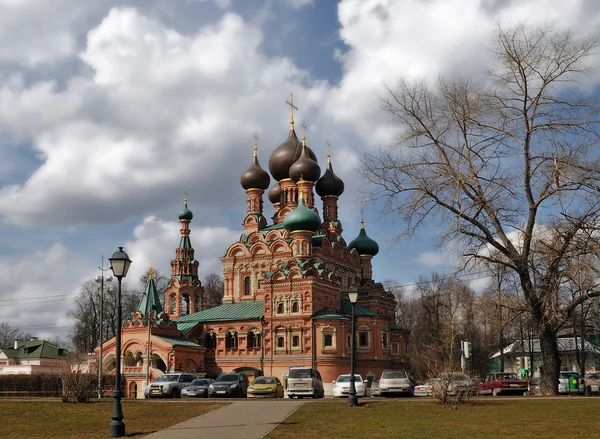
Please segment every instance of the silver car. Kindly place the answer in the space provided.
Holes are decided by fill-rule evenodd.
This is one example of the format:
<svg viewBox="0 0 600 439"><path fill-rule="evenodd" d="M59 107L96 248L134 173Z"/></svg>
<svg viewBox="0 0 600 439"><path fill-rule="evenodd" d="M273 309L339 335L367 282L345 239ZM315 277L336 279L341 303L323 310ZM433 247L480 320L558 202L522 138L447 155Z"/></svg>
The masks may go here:
<svg viewBox="0 0 600 439"><path fill-rule="evenodd" d="M382 396L388 396L394 394L407 394L413 397L414 391L414 384L405 370L395 370L391 369L389 370L384 370L379 381L379 394Z"/></svg>
<svg viewBox="0 0 600 439"><path fill-rule="evenodd" d="M193 397L208 398L208 386L215 380L207 378L202 378L193 380L188 386L184 387L181 391L181 397Z"/></svg>

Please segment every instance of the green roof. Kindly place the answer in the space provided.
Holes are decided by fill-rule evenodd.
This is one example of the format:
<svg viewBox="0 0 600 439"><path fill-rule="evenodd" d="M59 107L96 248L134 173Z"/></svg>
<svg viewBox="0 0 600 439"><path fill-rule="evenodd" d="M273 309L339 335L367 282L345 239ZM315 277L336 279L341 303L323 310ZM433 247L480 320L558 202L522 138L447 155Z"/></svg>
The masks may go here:
<svg viewBox="0 0 600 439"><path fill-rule="evenodd" d="M320 310L313 314L313 319L341 319L348 320L348 317L335 311L328 308L324 308Z"/></svg>
<svg viewBox="0 0 600 439"><path fill-rule="evenodd" d="M362 306L356 303L355 308L355 316L359 316L383 317L381 315ZM352 307L351 302L347 299L341 299L341 312L350 315L352 312Z"/></svg>
<svg viewBox="0 0 600 439"><path fill-rule="evenodd" d="M186 333L188 332L199 323L209 322L224 321L255 320L261 320L264 316L264 301L250 301L248 302L230 303L211 308L195 313L179 317L173 320L176 324L178 329Z"/></svg>
<svg viewBox="0 0 600 439"><path fill-rule="evenodd" d="M16 349L8 347L1 349L8 358L44 358L57 359L65 357L67 355L68 351L54 344L44 340L33 339L28 341L19 341Z"/></svg>
<svg viewBox="0 0 600 439"><path fill-rule="evenodd" d="M204 347L198 344L184 339L178 338L171 338L167 337L157 336L157 338L161 339L169 343L173 346L181 346L197 348L202 348Z"/></svg>
<svg viewBox="0 0 600 439"><path fill-rule="evenodd" d="M153 278L149 278L144 292L136 309L136 311L140 312L144 318L150 313L154 313L157 315L161 314L163 310L156 288L155 280Z"/></svg>

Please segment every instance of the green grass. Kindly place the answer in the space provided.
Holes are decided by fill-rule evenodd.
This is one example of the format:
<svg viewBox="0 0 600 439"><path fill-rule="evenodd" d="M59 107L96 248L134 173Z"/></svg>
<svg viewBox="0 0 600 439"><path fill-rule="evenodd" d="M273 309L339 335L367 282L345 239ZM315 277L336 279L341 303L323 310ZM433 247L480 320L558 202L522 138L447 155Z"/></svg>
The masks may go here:
<svg viewBox="0 0 600 439"><path fill-rule="evenodd" d="M348 407L345 402L305 404L282 424L268 435L266 439L305 439L309 438L348 439L415 439L419 438L454 439L507 439L511 438L528 439L566 439L595 438L600 436L600 398L563 398L553 399L519 399L515 398L499 400L483 399L475 406L461 406L456 410L437 404L430 400L391 400L361 401L360 407Z"/></svg>
<svg viewBox="0 0 600 439"><path fill-rule="evenodd" d="M108 438L113 404L113 399L94 400L85 404L70 404L50 399L14 400L0 400L0 439L51 439L55 438L74 439L85 439ZM138 400L123 400L122 404L127 437L140 437L165 428L223 406L224 404L211 401L185 400L154 400L150 401Z"/></svg>

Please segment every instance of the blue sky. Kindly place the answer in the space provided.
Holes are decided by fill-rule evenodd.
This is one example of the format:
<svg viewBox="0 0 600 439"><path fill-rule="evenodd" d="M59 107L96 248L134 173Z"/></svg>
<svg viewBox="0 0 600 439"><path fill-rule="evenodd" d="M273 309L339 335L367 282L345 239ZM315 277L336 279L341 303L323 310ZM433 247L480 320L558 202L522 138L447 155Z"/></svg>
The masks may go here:
<svg viewBox="0 0 600 439"><path fill-rule="evenodd" d="M410 284L435 271L446 271L457 259L452 248L436 249L436 224L432 223L411 241L394 242L403 225L380 219L376 206L360 202L357 153L389 145L397 128L380 108L377 94L400 77L436 79L440 74L465 74L477 80L489 65L488 51L497 25L555 23L558 28L586 36L600 25L600 2L589 0L428 0L147 0L143 2L131 0L0 0L0 307L0 321L44 337L67 337L72 322L65 316L84 281L99 275L99 262L123 245L134 262L128 280L133 281L151 265L166 274L180 234L177 217L185 190L194 216L191 239L200 262L201 275L220 271L219 257L239 236L245 212L245 195L238 178L251 162L254 132L259 133L259 160L266 169L270 152L287 137L289 112L285 102L292 92L299 108L295 120L306 123L308 141L324 169L327 139L330 143L334 169L347 185L339 206L347 242L357 235L363 210L368 234L379 242L381 250L374 260L374 278ZM584 86L597 86L599 76L595 72ZM272 215L272 208L266 200L266 215Z"/></svg>

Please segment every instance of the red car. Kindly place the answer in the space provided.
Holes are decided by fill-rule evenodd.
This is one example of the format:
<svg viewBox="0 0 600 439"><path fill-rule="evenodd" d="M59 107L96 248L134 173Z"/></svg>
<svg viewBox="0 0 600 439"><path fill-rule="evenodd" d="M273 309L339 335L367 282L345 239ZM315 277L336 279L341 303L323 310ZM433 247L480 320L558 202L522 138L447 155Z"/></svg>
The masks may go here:
<svg viewBox="0 0 600 439"><path fill-rule="evenodd" d="M483 381L478 384L478 392L480 395L489 394L496 396L503 394L518 394L523 395L528 389L528 385L527 381L519 379L515 373L501 372L497 372L488 374Z"/></svg>

